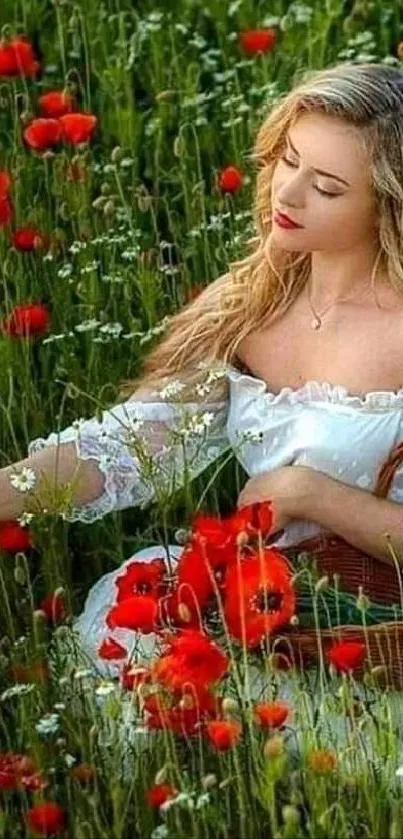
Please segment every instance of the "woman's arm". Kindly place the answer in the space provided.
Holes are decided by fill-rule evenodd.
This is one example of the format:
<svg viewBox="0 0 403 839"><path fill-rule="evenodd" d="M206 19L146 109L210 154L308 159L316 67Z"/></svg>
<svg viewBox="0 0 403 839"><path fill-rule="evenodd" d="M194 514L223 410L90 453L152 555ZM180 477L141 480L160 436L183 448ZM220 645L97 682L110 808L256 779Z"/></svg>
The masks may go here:
<svg viewBox="0 0 403 839"><path fill-rule="evenodd" d="M379 560L394 564L393 558L389 549L386 534L390 535L390 543L398 559L403 563L403 505L386 499L377 497L367 490L349 486L318 471L311 470L310 491L301 499L300 514L301 518L314 521L338 535L357 548Z"/></svg>
<svg viewBox="0 0 403 839"><path fill-rule="evenodd" d="M80 460L77 456L75 442L70 442L55 446L50 446L20 461L0 469L0 521L17 519L28 506L38 506L37 512L47 506L50 510L50 500L47 486L61 487L66 484L73 483L72 492L74 504L78 506L94 501L103 491L105 480L105 476L98 468L94 460ZM32 469L36 475L36 482L31 490L22 492L14 488L10 480L11 476L20 473L23 468ZM42 497L43 504L39 503Z"/></svg>

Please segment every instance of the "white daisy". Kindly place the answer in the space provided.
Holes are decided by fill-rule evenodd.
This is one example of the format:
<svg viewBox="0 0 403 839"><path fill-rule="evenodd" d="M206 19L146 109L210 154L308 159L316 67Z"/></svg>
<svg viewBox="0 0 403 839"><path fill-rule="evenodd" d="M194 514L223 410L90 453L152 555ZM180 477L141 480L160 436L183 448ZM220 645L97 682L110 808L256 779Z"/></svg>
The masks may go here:
<svg viewBox="0 0 403 839"><path fill-rule="evenodd" d="M32 468L28 467L22 467L20 471L10 474L10 482L15 489L22 492L27 492L31 490L36 485L37 481L37 474Z"/></svg>

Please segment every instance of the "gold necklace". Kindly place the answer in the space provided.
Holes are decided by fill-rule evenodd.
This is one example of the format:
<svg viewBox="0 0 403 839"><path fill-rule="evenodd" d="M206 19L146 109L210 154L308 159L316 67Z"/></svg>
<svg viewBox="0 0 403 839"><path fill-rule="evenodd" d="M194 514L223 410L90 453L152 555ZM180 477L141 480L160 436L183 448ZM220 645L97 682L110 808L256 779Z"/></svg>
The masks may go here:
<svg viewBox="0 0 403 839"><path fill-rule="evenodd" d="M312 305L308 284L306 282L307 293L309 305L314 316L314 320L311 321L311 325L312 329L319 330L322 325L322 317L331 307L337 303L357 298L357 293L353 296L339 298L334 301L328 306L318 315L315 311Z"/></svg>

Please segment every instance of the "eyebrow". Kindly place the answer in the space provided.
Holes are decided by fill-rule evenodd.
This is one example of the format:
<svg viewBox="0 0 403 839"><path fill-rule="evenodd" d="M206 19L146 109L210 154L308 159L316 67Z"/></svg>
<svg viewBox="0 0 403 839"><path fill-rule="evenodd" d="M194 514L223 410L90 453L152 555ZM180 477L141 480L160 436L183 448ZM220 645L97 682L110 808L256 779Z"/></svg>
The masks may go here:
<svg viewBox="0 0 403 839"><path fill-rule="evenodd" d="M329 177L342 183L347 186L351 186L351 184L345 180L335 175L320 169L314 169L312 170L319 174ZM299 156L299 153L293 144L289 135L290 134L286 134L285 136L291 147L294 152Z"/></svg>

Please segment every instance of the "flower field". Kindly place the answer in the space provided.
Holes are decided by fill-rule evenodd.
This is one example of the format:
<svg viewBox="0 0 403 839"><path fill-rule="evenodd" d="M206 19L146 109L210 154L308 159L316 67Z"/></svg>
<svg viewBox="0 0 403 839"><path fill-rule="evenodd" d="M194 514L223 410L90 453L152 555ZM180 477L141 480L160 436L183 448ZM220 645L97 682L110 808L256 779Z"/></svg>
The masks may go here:
<svg viewBox="0 0 403 839"><path fill-rule="evenodd" d="M130 839L349 839L357 836L398 838L403 835L403 698L385 686L383 667L372 667L362 642L332 640L316 667L302 667L288 640L309 609L321 623L330 614L324 596L331 583L302 557L300 571L266 541L273 520L270 504L255 504L236 510L236 500L247 477L238 461L227 452L194 479L166 492L160 485L152 505L117 510L91 523L66 521L60 513L71 505L71 486L41 485L40 506L27 502L21 515L0 521L0 838L47 836ZM117 402L123 382L138 375L147 353L164 334L170 317L240 258L255 234L253 140L264 115L303 70L346 60L401 65L403 58L403 14L396 2L336 0L254 2L112 0L4 0L0 6L0 345L1 469L26 457L29 442L101 413ZM92 586L139 550L175 544L179 555L168 569L162 558L126 563L116 582L103 636L93 646L102 666L97 669L79 643L74 623ZM35 474L27 467L11 477L22 498L35 485ZM202 438L211 421L207 412L185 432ZM155 468L138 441L136 453L150 478ZM371 616L362 597L352 598L351 609ZM139 655L142 638L149 655Z"/></svg>

